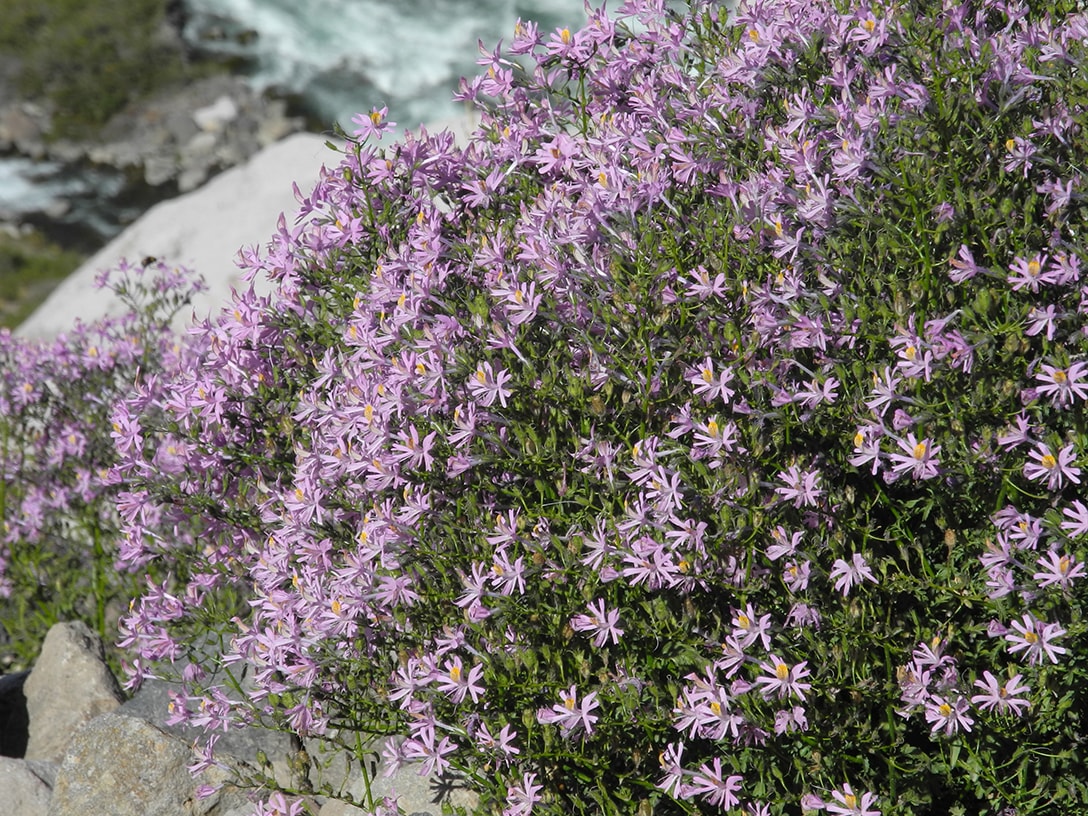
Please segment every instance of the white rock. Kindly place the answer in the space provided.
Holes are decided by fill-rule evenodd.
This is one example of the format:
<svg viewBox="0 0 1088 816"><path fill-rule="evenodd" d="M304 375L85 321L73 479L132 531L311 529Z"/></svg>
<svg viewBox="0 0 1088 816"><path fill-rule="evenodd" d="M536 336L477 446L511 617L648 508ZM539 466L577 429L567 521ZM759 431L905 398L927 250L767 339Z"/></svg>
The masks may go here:
<svg viewBox="0 0 1088 816"><path fill-rule="evenodd" d="M342 155L327 146L327 137L299 132L258 152L247 162L217 175L197 190L156 205L81 266L14 332L27 338L50 339L71 327L77 318L88 322L123 311L111 292L96 289L94 282L99 272L116 267L123 258L135 263L150 256L174 265L183 266L202 276L210 288L194 299L192 311L177 316L176 328L217 313L229 303L232 288L244 288L240 271L235 262L242 247L266 246L275 233L277 220L283 213L290 227L300 209L291 185L296 182L303 195L309 195L318 180L322 166L337 167ZM448 128L463 145L474 123L469 118L428 125L429 132L436 133ZM267 282L255 281L258 291L268 292Z"/></svg>
<svg viewBox="0 0 1088 816"><path fill-rule="evenodd" d="M315 186L322 164L338 165L338 154L327 148L323 137L306 133L294 135L259 152L249 162L223 172L197 190L153 207L68 277L15 332L27 338L50 339L71 327L77 318L88 322L123 311L111 292L97 289L94 282L99 272L116 267L123 258L135 262L149 256L187 268L203 276L210 287L194 301L193 311L178 317L181 325L194 316L205 317L228 301L232 287L243 287L235 260L241 247L267 243L274 233L278 216L284 212L290 223L299 207L292 190L292 181L306 194Z"/></svg>
<svg viewBox="0 0 1088 816"><path fill-rule="evenodd" d="M223 126L237 118L239 112L237 104L230 96L222 95L212 104L194 111L192 115L193 121L202 131L211 132L221 130Z"/></svg>

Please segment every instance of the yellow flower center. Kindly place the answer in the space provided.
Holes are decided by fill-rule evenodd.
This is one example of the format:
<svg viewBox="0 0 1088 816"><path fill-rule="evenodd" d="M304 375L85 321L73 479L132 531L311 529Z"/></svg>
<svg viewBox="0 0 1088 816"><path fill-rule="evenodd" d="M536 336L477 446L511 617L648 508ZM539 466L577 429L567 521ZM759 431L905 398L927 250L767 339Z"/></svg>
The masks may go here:
<svg viewBox="0 0 1088 816"><path fill-rule="evenodd" d="M862 432L858 431L855 435L853 441L855 447L861 447L864 442L864 436Z"/></svg>
<svg viewBox="0 0 1088 816"><path fill-rule="evenodd" d="M751 623L749 618L744 614L740 614L737 618L738 626L743 629L748 629Z"/></svg>
<svg viewBox="0 0 1088 816"><path fill-rule="evenodd" d="M924 458L926 454L927 447L925 442L920 442L914 446L913 452L913 456L916 460L920 460Z"/></svg>
<svg viewBox="0 0 1088 816"><path fill-rule="evenodd" d="M1024 634L1024 639L1027 643L1032 644L1037 643L1039 639L1037 634L1032 631L1026 631Z"/></svg>
<svg viewBox="0 0 1088 816"><path fill-rule="evenodd" d="M1006 141L1005 145L1007 150L1007 151L1011 152L1015 147L1015 141L1012 137Z"/></svg>
<svg viewBox="0 0 1088 816"><path fill-rule="evenodd" d="M566 697L564 701L564 705L568 710L573 711L575 707L576 702L574 697Z"/></svg>
<svg viewBox="0 0 1088 816"><path fill-rule="evenodd" d="M852 810L857 808L857 797L852 794L844 794L844 802L846 807Z"/></svg>
<svg viewBox="0 0 1088 816"><path fill-rule="evenodd" d="M1062 384L1068 381L1067 373L1063 370L1056 370L1053 375L1053 381L1057 384Z"/></svg>
<svg viewBox="0 0 1088 816"><path fill-rule="evenodd" d="M783 663L778 663L775 668L776 676L778 680L783 681L787 679L789 675L789 668Z"/></svg>
<svg viewBox="0 0 1088 816"><path fill-rule="evenodd" d="M1048 453L1041 458L1041 465L1045 468L1049 470L1054 468L1057 464L1056 460L1054 456Z"/></svg>
<svg viewBox="0 0 1088 816"><path fill-rule="evenodd" d="M456 665L451 667L449 674L450 678L455 682L459 681L461 677L461 668Z"/></svg>
<svg viewBox="0 0 1088 816"><path fill-rule="evenodd" d="M1038 277L1041 271L1041 265L1039 261L1034 259L1027 264L1027 271L1030 277Z"/></svg>
<svg viewBox="0 0 1088 816"><path fill-rule="evenodd" d="M708 435L716 437L720 434L720 430L718 424L715 420L712 419L707 422L707 431Z"/></svg>
<svg viewBox="0 0 1088 816"><path fill-rule="evenodd" d="M875 20L869 19L864 21L863 26L867 32L872 33L876 26Z"/></svg>
<svg viewBox="0 0 1088 816"><path fill-rule="evenodd" d="M952 710L951 706L947 703L943 703L938 707L942 716L946 717L950 716Z"/></svg>

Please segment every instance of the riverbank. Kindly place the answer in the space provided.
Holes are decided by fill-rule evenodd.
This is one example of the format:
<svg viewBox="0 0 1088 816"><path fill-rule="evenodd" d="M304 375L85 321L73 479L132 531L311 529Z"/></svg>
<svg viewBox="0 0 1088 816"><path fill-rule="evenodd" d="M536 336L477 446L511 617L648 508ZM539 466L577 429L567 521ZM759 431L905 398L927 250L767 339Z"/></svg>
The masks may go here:
<svg viewBox="0 0 1088 816"><path fill-rule="evenodd" d="M217 174L246 161L259 150L304 127L304 121L288 114L286 101L255 92L243 77L230 74L230 61L195 55L180 35L186 19L177 0L89 0L74 11L58 0L11 0L0 23L0 271L0 326L16 326L62 279L155 204L197 188Z"/></svg>

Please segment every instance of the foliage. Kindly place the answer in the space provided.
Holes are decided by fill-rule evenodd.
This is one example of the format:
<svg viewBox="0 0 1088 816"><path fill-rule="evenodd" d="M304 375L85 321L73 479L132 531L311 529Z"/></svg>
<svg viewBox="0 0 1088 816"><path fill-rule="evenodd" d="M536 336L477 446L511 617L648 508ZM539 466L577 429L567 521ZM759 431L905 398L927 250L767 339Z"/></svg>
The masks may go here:
<svg viewBox="0 0 1088 816"><path fill-rule="evenodd" d="M52 288L78 267L83 258L79 253L62 249L50 243L34 232L17 238L0 235L0 327L16 328L44 300Z"/></svg>
<svg viewBox="0 0 1088 816"><path fill-rule="evenodd" d="M140 651L132 682L186 655L194 660L172 718L216 730L252 720L353 750L363 767L372 740L389 735L388 762L412 762L477 790L486 813L702 813L741 807L750 813L1082 813L1088 801L1082 741L1086 705L1084 541L1088 510L1078 497L1085 437L1087 291L1082 284L1088 18L1072 6L995 2L878 5L780 0L744 4L733 18L703 2L680 16L649 0L631 0L574 33L519 24L508 54L484 54L484 73L461 90L485 112L467 148L421 130L382 150L383 111L360 117L339 167L322 175L296 227L282 223L267 252L246 255L248 270L277 284L271 298L243 292L223 317L196 330L203 354L161 392L144 392L115 411L126 563L188 566L187 586L152 585L122 622L123 644ZM196 519L201 538L158 531ZM300 810L278 794L260 812Z"/></svg>
<svg viewBox="0 0 1088 816"><path fill-rule="evenodd" d="M31 665L50 626L59 621L83 619L111 645L116 639L116 621L126 603L143 587L144 575L116 570L119 519L115 505L118 487L108 474L117 457L111 437L111 405L138 385L151 383L148 374L177 367L178 342L170 330L170 320L194 289L178 271L159 266L123 269L101 278L100 285L112 288L129 309L125 315L79 326L49 343L16 338L6 329L0 330L0 515L3 532L0 554L0 667L6 672Z"/></svg>
<svg viewBox="0 0 1088 816"><path fill-rule="evenodd" d="M6 55L19 60L19 82L23 93L47 98L55 105L53 136L84 137L91 135L127 104L165 86L193 76L194 67L186 63L185 55L176 44L164 38L166 6L165 0L8 0L0 20L0 44Z"/></svg>

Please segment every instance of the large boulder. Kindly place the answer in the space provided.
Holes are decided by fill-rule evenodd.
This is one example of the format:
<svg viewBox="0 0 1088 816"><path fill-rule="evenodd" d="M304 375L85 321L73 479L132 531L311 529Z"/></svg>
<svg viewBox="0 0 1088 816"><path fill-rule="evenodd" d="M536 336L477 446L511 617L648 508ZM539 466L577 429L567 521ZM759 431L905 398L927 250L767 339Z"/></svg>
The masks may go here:
<svg viewBox="0 0 1088 816"><path fill-rule="evenodd" d="M314 185L324 162L335 165L338 160L321 136L300 132L268 147L246 162L221 173L197 190L154 206L71 274L15 332L27 338L51 339L70 328L77 319L88 322L124 311L112 292L98 289L94 282L100 272L116 267L123 258L136 263L151 256L173 265L185 266L203 276L210 288L193 300L192 311L179 315L179 328L194 316L203 317L215 312L230 299L231 288L244 287L235 260L241 247L264 244L273 236L280 213L286 213L289 224L299 207L292 185L295 181L307 194Z"/></svg>
<svg viewBox="0 0 1088 816"><path fill-rule="evenodd" d="M82 622L57 623L48 632L39 657L24 686L29 723L29 737L25 755L27 759L58 761L64 756L66 746L73 733L86 722L102 714L116 709L124 699L121 689L105 662L101 639Z"/></svg>
<svg viewBox="0 0 1088 816"><path fill-rule="evenodd" d="M230 768L212 767L195 781L187 768L197 760L190 745L139 718L109 712L82 727L71 740L58 772L49 809L50 816L88 816L95 813L116 816L237 816L251 811L248 799L242 791L228 784ZM203 798L197 792L201 785L222 786L219 790Z"/></svg>
<svg viewBox="0 0 1088 816"><path fill-rule="evenodd" d="M37 773L32 765L24 760L8 757L0 757L0 812L17 816L47 816L50 799L50 788L47 780Z"/></svg>
<svg viewBox="0 0 1088 816"><path fill-rule="evenodd" d="M256 767L266 761L271 765L273 778L289 787L295 780L291 759L298 751L297 739L287 733L253 726L218 733L215 751L217 757L229 757ZM205 740L203 729L182 724L166 725L169 712L170 691L176 687L164 680L144 680L139 690L121 706L118 713L142 719L191 745Z"/></svg>

